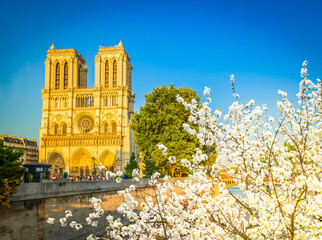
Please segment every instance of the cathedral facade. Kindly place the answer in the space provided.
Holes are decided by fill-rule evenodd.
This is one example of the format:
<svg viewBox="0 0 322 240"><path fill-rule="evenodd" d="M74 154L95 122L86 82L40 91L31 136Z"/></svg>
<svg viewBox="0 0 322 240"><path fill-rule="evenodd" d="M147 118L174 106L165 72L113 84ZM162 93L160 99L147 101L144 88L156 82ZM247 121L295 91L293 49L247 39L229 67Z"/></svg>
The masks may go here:
<svg viewBox="0 0 322 240"><path fill-rule="evenodd" d="M130 118L134 111L134 93L132 93L132 65L129 57L121 42L115 47L100 47L95 60L95 79L94 88L87 88L87 69L84 58L74 49L55 49L53 45L47 52L47 58L45 62L45 87L42 91L43 106L40 133L39 156L40 162L52 164L52 174L61 175L66 172L70 175L88 176L92 174L92 170L101 164L112 171L123 170L129 160L131 153L135 152L134 139L130 126Z"/></svg>

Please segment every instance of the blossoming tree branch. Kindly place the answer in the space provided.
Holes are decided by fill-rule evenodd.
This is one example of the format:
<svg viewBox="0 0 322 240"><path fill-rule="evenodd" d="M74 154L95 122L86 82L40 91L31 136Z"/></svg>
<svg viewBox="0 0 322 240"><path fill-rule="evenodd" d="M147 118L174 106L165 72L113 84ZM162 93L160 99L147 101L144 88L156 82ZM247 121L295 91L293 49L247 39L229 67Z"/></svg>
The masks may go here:
<svg viewBox="0 0 322 240"><path fill-rule="evenodd" d="M222 119L222 114L218 109L212 114L209 105L211 101L209 88L205 88L204 93L206 100L202 107L198 107L196 101L186 102L179 95L176 100L183 104L190 112L189 122L197 126L197 130L184 123L184 129L190 134L197 137L201 145L210 146L216 144L218 157L209 174L200 163L209 157L197 148L191 162L186 159L177 159L173 156L167 156L172 164L178 161L192 172L184 181L175 181L167 176L160 182L158 172L151 177L150 184L154 191L152 195L142 194L144 200L140 207L131 194L134 191L141 191L133 185L129 188L118 193L124 197L124 201L117 210L129 220L125 223L110 216L106 217L106 231L103 236L108 239L319 239L322 235L322 119L322 87L321 80L312 81L308 79L306 60L301 69L302 80L299 85L298 102L294 104L288 100L286 92L279 90L280 100L276 103L280 115L279 119L269 116L265 105L255 106L254 99L245 104L238 101L239 97L234 86L235 76L231 76L232 91L236 99ZM221 180L220 175L225 170L238 184L241 190L245 193L244 197L232 194ZM104 212L100 206L100 200L94 198L90 200L94 207L94 211L86 220L88 225L97 226L97 219L103 219ZM66 216L60 220L61 226L66 226L70 212L66 210ZM71 228L79 229L82 224L71 221L69 224ZM158 147L167 155L167 147L159 143ZM92 233L87 239L100 239ZM220 193L214 194L214 186L218 186ZM136 169L133 175L138 182L138 173ZM48 222L53 224L55 219L49 218Z"/></svg>

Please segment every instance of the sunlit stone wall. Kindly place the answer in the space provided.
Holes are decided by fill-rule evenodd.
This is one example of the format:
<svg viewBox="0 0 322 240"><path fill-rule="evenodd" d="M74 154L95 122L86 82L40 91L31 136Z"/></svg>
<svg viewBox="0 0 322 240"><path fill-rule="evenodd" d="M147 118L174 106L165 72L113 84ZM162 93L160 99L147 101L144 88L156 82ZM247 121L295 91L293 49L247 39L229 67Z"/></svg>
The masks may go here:
<svg viewBox="0 0 322 240"><path fill-rule="evenodd" d="M116 209L123 200L117 193L118 189L122 189L132 184L132 180L126 180L121 184L117 184L112 180L107 181L100 181L86 182L83 189L79 188L78 184L83 184L75 182L39 183L26 184L22 185L20 191L12 200L9 206L0 206L0 240L50 240L85 239L91 233L95 233L91 229L103 233L106 226L105 216L110 215L124 219L121 215L117 213ZM93 209L89 202L90 197L96 197L102 199L102 208L106 211L103 218L99 221L100 225L96 228L85 226L85 219ZM59 219L65 215L65 210L71 210L73 214L73 220L83 224L84 228L78 231L67 226L62 228L59 223ZM152 192L150 188L145 188L147 185L147 179L143 179L139 184L141 188L132 194L139 202L142 202L140 191ZM56 224L50 225L45 222L48 217L54 217L56 220ZM62 189L58 193L57 189Z"/></svg>

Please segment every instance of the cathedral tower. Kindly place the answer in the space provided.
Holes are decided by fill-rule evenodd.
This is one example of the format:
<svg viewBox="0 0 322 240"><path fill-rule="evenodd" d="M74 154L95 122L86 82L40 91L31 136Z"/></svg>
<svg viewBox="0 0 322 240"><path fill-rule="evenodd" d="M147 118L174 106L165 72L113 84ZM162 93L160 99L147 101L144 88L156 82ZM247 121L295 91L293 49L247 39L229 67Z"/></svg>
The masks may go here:
<svg viewBox="0 0 322 240"><path fill-rule="evenodd" d="M87 69L84 58L74 49L55 49L53 44L47 52L47 58L45 62L46 71L45 80L45 87L42 91L43 101L42 120L40 130L40 161L52 164L52 174L61 175L66 172L70 175L80 175L87 176L92 174L92 170L100 164L113 171L123 170L130 157L131 153L135 151L133 134L129 127L131 115L134 109L134 93L132 93L132 66L130 59L123 46L121 41L116 47L100 47L95 60L95 84L93 89L87 88Z"/></svg>

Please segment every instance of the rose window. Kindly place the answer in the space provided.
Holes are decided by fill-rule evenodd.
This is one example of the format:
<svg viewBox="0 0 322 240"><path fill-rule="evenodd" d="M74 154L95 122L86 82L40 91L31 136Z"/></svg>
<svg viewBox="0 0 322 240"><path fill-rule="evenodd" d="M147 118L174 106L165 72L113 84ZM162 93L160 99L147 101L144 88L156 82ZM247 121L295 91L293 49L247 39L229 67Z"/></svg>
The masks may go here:
<svg viewBox="0 0 322 240"><path fill-rule="evenodd" d="M77 125L80 131L84 133L90 132L93 128L94 126L94 122L93 118L87 115L85 115L80 117L77 123Z"/></svg>

